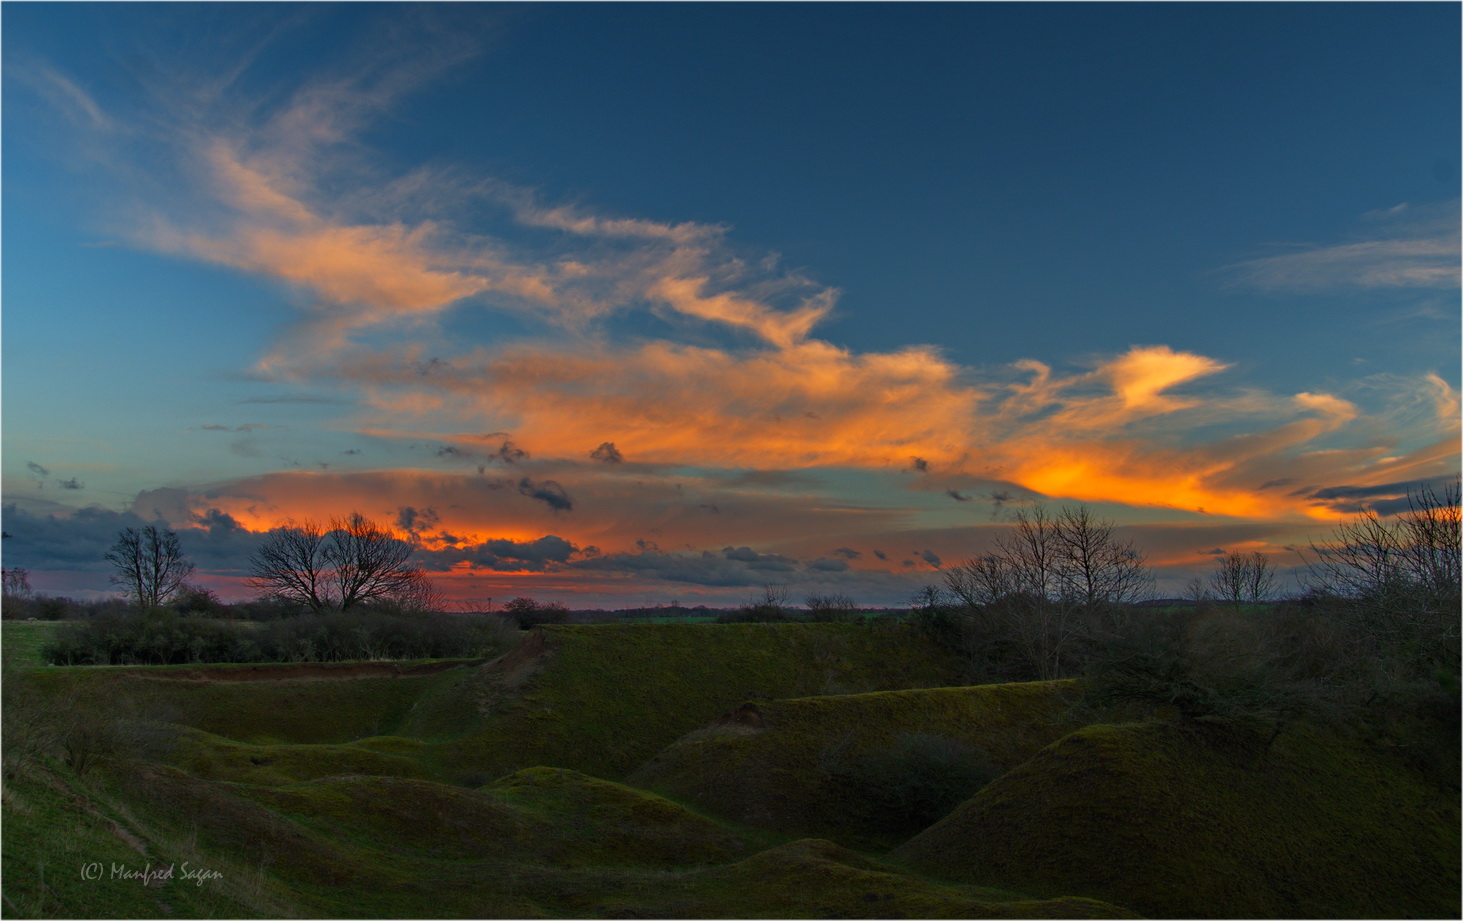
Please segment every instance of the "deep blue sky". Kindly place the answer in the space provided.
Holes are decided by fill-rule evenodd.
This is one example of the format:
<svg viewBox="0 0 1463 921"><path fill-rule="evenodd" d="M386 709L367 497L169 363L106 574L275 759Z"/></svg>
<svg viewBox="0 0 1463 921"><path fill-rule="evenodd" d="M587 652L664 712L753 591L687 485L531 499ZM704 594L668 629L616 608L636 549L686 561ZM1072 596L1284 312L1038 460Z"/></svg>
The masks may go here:
<svg viewBox="0 0 1463 921"><path fill-rule="evenodd" d="M643 485L696 477L704 496L686 508L844 506L871 516L855 573L887 542L916 569L854 587L887 596L935 573L918 554L969 554L1001 518L1003 502L965 504L951 494L1094 502L1121 521L1187 529L1195 508L1224 509L1226 531L1163 550L1175 574L1225 542L1278 552L1333 507L1306 497L1344 485L1395 498L1398 485L1457 469L1460 6L1440 3L600 4L8 4L4 6L4 471L8 529L89 506L192 528L213 508L254 529L299 513L297 480L311 470L309 493L363 505L370 475L549 479L578 500L572 513L515 488L524 509L463 500L467 480L403 487L371 514L432 506L444 523L423 540L566 537L579 553L532 571L567 592L573 565L625 553L623 577L739 590L757 576L721 566L731 542L796 562L790 578L812 580L829 542L768 512L721 537L713 524L633 515L627 467L583 466L587 448L614 441ZM6 553L54 576L86 561L7 540ZM694 565L643 556L652 543L666 554L718 554L718 569L698 583ZM791 488L725 484L727 471L805 478ZM790 333L781 324L811 297L832 308ZM529 453L515 462L483 446L509 439ZM1247 500L1283 478L1299 496ZM401 375L435 357L450 377ZM789 435L775 428L791 417L822 421ZM590 344L617 376L584 364ZM819 365L808 347L843 350Z"/></svg>

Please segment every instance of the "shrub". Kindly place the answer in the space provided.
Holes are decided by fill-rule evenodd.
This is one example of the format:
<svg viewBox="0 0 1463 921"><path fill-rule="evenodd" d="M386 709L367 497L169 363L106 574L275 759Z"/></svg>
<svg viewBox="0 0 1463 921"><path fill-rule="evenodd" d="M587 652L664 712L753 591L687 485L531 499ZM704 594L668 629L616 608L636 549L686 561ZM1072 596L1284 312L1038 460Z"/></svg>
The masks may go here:
<svg viewBox="0 0 1463 921"><path fill-rule="evenodd" d="M570 612L563 604L555 602L539 602L534 599L525 597L516 597L504 605L504 615L517 622L521 629L527 629L542 624L561 624L568 622Z"/></svg>
<svg viewBox="0 0 1463 921"><path fill-rule="evenodd" d="M259 627L202 618L182 618L167 609L137 614L107 614L63 626L43 654L50 663L68 665L145 665L258 662L320 662L354 660L476 657L501 652L510 646L512 628L501 618L490 615L397 615L381 612L323 614L273 621Z"/></svg>
<svg viewBox="0 0 1463 921"><path fill-rule="evenodd" d="M177 613L192 616L219 617L227 614L228 610L215 593L201 586L189 584L180 589L172 606Z"/></svg>
<svg viewBox="0 0 1463 921"><path fill-rule="evenodd" d="M238 655L247 637L245 628L205 619L181 619L171 610L157 609L143 613L104 613L90 619L64 625L43 654L50 663L66 665L159 665L243 661Z"/></svg>
<svg viewBox="0 0 1463 921"><path fill-rule="evenodd" d="M786 608L787 592L783 587L768 585L763 588L761 595L742 607L719 615L716 619L716 623L782 623L796 620Z"/></svg>
<svg viewBox="0 0 1463 921"><path fill-rule="evenodd" d="M808 612L804 619L810 622L851 622L859 619L858 607L855 601L847 595L839 594L817 595L809 595L805 602Z"/></svg>

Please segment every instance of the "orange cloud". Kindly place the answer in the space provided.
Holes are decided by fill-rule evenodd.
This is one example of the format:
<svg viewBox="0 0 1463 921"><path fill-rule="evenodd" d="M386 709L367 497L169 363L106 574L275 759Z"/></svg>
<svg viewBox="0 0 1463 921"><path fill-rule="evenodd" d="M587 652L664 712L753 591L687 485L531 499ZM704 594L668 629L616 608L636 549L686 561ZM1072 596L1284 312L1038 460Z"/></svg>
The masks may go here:
<svg viewBox="0 0 1463 921"><path fill-rule="evenodd" d="M916 456L933 475L993 476L1048 496L1244 516L1332 515L1301 492L1260 489L1265 483L1288 477L1321 486L1386 481L1405 468L1420 476L1446 472L1452 453L1434 446L1443 427L1429 407L1400 429L1386 414L1366 414L1353 402L1333 394L1301 393L1289 398L1209 393L1177 396L1170 389L1223 369L1218 361L1161 347L1136 348L1084 374L1062 377L1033 362L1017 369L1037 372L1030 383L974 385L967 374L928 347L858 355L811 338L782 348L735 351L653 342L629 349L521 346L439 362L424 377L418 365L371 355L339 369L347 378L388 393L419 388L442 397L456 423L448 433L474 420L484 429L505 430L539 458L580 458L597 444L612 440L627 460L649 463L784 469L829 466L901 470ZM1435 375L1422 383L1438 406L1456 398ZM1187 434L1198 425L1236 432L1196 444ZM1399 440L1429 438L1420 446L1398 451ZM1390 426L1393 437L1379 440L1369 432ZM413 418L413 438L430 432Z"/></svg>

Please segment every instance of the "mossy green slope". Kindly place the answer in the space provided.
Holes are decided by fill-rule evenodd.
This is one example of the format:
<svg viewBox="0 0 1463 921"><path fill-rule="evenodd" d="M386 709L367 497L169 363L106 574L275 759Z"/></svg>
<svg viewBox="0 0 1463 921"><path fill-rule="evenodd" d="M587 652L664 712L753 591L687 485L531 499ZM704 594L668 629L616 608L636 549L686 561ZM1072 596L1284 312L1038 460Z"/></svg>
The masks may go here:
<svg viewBox="0 0 1463 921"><path fill-rule="evenodd" d="M1458 799L1423 785L1386 755L1344 739L1299 730L1280 736L1269 749L1264 731L1201 720L1187 727L1168 723L1088 727L1062 739L987 787L952 814L896 850L890 858L944 879L1009 886L1040 895L1078 895L1110 900L1155 917L1456 917L1460 909Z"/></svg>
<svg viewBox="0 0 1463 921"><path fill-rule="evenodd" d="M885 692L760 702L742 707L673 743L630 776L630 783L661 792L738 823L783 833L828 838L858 847L885 849L899 843L882 828L864 791L850 784L838 769L887 750L904 734L924 734L961 742L996 773L1011 769L1083 722L1071 707L1077 695L1075 682L1061 681Z"/></svg>
<svg viewBox="0 0 1463 921"><path fill-rule="evenodd" d="M446 741L441 758L457 770L478 772L487 779L525 767L543 765L569 768L612 779L623 778L666 745L743 701L955 684L959 664L914 629L902 624L755 624L699 625L658 624L542 627L513 652L442 693L421 702L401 734Z"/></svg>
<svg viewBox="0 0 1463 921"><path fill-rule="evenodd" d="M619 885L600 894L591 910L599 917L872 918L1127 918L1139 917L1126 909L1096 900L1072 898L1032 900L981 887L938 885L867 859L825 840L804 839L757 853L738 863L649 880L623 879Z"/></svg>
<svg viewBox="0 0 1463 921"><path fill-rule="evenodd" d="M261 785L282 785L343 774L412 777L424 776L424 770L418 758L425 745L414 740L364 740L351 744L254 744L237 742L197 730L185 730L172 748L170 763L199 778Z"/></svg>
<svg viewBox="0 0 1463 921"><path fill-rule="evenodd" d="M548 821L553 834L540 835L533 851L549 861L568 861L596 865L641 865L685 868L702 864L712 864L743 856L748 850L746 843L726 828L683 807L650 793L570 770L540 767L521 770L481 789L481 793Z"/></svg>
<svg viewBox="0 0 1463 921"><path fill-rule="evenodd" d="M169 673L209 674L209 666L165 667L108 667L80 666L36 669L29 676L51 696L70 695L107 702L114 711L118 702L125 701L138 718L181 724L236 741L257 744L338 744L375 736L397 734L420 700L441 686L453 684L472 672L467 666L432 674L396 677L365 677L337 680L219 681L171 679Z"/></svg>
<svg viewBox="0 0 1463 921"><path fill-rule="evenodd" d="M299 915L305 910L284 888L254 868L202 857L185 836L145 836L120 804L100 796L63 772L32 770L6 781L0 825L0 851L3 855L3 917L143 918L156 917L262 917ZM142 885L140 872L152 867L160 876L167 867L175 867L170 885ZM182 881L189 869L219 871L223 877L201 886Z"/></svg>

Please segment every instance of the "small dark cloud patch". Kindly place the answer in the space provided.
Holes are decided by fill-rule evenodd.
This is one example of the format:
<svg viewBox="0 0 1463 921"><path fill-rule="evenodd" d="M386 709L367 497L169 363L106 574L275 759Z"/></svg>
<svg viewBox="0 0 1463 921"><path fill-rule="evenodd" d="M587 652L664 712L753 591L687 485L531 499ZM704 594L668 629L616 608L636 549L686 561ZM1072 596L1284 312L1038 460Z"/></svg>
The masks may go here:
<svg viewBox="0 0 1463 921"><path fill-rule="evenodd" d="M61 488L69 490L82 490L86 486L74 477L70 479L59 481Z"/></svg>
<svg viewBox="0 0 1463 921"><path fill-rule="evenodd" d="M657 552L661 549L655 541L641 538L636 540L635 544L637 548L643 552Z"/></svg>
<svg viewBox="0 0 1463 921"><path fill-rule="evenodd" d="M1290 478L1280 478L1278 479L1270 480L1258 487L1261 491L1290 485L1295 481Z"/></svg>
<svg viewBox="0 0 1463 921"><path fill-rule="evenodd" d="M915 472L926 473L929 469L929 465L926 459L916 456L911 456L911 467Z"/></svg>
<svg viewBox="0 0 1463 921"><path fill-rule="evenodd" d="M504 440L494 455L508 464L514 464L529 457L529 453L519 448L510 440Z"/></svg>
<svg viewBox="0 0 1463 921"><path fill-rule="evenodd" d="M861 557L860 551L850 548L839 548L833 551L834 555L843 557L845 559L850 560L857 559Z"/></svg>
<svg viewBox="0 0 1463 921"><path fill-rule="evenodd" d="M516 541L504 538L491 539L472 546L454 535L442 535L441 548L429 550L417 549L415 556L433 570L446 569L463 562L469 563L473 568L497 571L526 571L541 572L558 568L568 562L578 552L572 543L555 535L547 535L532 541Z"/></svg>
<svg viewBox="0 0 1463 921"><path fill-rule="evenodd" d="M826 558L819 558L808 563L806 568L810 571L819 572L847 572L850 566L846 560Z"/></svg>
<svg viewBox="0 0 1463 921"><path fill-rule="evenodd" d="M729 546L722 549L722 555L726 560L744 563L752 570L778 572L794 572L799 567L796 560L776 554L762 554L745 546L734 548Z"/></svg>
<svg viewBox="0 0 1463 921"><path fill-rule="evenodd" d="M886 553L880 550L874 550L873 552L876 557L880 560L884 561L888 561L888 557Z"/></svg>
<svg viewBox="0 0 1463 921"><path fill-rule="evenodd" d="M953 499L959 502L967 502L972 501L973 497L961 493L954 488L946 490L946 494Z"/></svg>
<svg viewBox="0 0 1463 921"><path fill-rule="evenodd" d="M555 512L572 510L572 501L563 487L554 480L544 480L536 483L528 477L524 477L518 484L519 493L533 499L544 502Z"/></svg>
<svg viewBox="0 0 1463 921"><path fill-rule="evenodd" d="M703 503L697 507L708 510L711 514L720 514L719 506L715 504Z"/></svg>
<svg viewBox="0 0 1463 921"><path fill-rule="evenodd" d="M624 459L622 454L612 442L603 442L595 449L589 455L592 460L603 463L612 464L622 463Z"/></svg>
<svg viewBox="0 0 1463 921"><path fill-rule="evenodd" d="M1222 556L1228 553L1222 548L1216 548L1218 547L1210 549L1197 551L1201 555Z"/></svg>
<svg viewBox="0 0 1463 921"><path fill-rule="evenodd" d="M434 454L439 458L453 460L459 460L466 459L469 455L461 449L452 445L445 445L435 449Z"/></svg>
<svg viewBox="0 0 1463 921"><path fill-rule="evenodd" d="M344 455L350 456L351 455L359 455L362 453L361 449L353 448L340 452Z"/></svg>
<svg viewBox="0 0 1463 921"><path fill-rule="evenodd" d="M27 469L31 471L35 475L43 477L48 476L50 472L49 469L33 461L29 461L26 465Z"/></svg>
<svg viewBox="0 0 1463 921"><path fill-rule="evenodd" d="M931 550L926 549L918 554L920 558L933 567L939 568L942 562L941 558Z"/></svg>
<svg viewBox="0 0 1463 921"><path fill-rule="evenodd" d="M408 506L398 508L396 523L397 527L408 532L417 533L434 527L440 523L440 518L435 509L428 507L420 509Z"/></svg>
<svg viewBox="0 0 1463 921"><path fill-rule="evenodd" d="M1457 478L1449 475L1427 479L1403 481L1367 486L1344 485L1317 489L1309 492L1306 497L1324 504L1334 512L1345 514L1360 514L1371 510L1382 516L1394 515L1406 511L1428 494L1441 495Z"/></svg>

